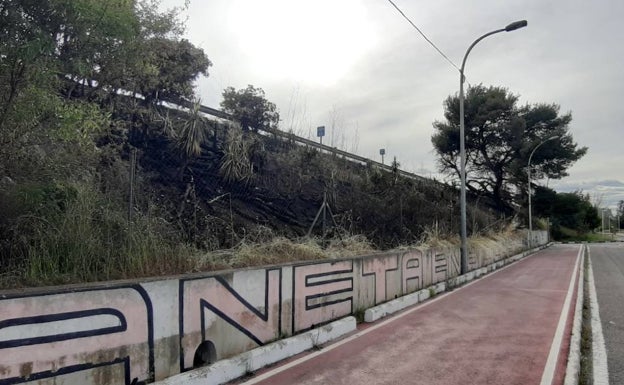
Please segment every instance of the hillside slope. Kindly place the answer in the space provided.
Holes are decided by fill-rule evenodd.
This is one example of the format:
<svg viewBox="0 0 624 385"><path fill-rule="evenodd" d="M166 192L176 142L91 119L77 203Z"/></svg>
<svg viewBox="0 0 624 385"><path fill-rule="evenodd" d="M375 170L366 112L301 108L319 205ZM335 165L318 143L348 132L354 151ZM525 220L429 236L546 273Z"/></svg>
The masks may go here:
<svg viewBox="0 0 624 385"><path fill-rule="evenodd" d="M1 190L4 216L0 226L4 241L0 247L5 275L0 277L6 286L95 280L176 273L229 266L223 259L230 253L216 253L208 263L198 264L195 256L252 243L269 243L280 237L296 241L310 232L313 237L337 240L353 236L379 250L417 243L426 234L457 234L459 223L458 194L454 188L431 180L404 178L396 165L387 172L370 163L362 164L272 135L240 130L235 124L219 122L192 111L173 110L162 106L142 106L126 102L112 104L110 127L95 138L96 148L88 156L80 152L70 160L53 158L51 149L42 152L43 160L51 159L66 169L66 178L33 178L29 175L21 181L5 183ZM498 215L478 198L469 208L469 226L478 231L501 223ZM321 209L325 198L328 208L323 215Z"/></svg>

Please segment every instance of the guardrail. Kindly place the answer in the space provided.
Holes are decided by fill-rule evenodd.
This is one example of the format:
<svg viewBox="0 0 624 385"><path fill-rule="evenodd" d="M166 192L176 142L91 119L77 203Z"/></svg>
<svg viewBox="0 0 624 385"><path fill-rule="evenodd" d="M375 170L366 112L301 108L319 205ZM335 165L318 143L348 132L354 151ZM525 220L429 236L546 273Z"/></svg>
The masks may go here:
<svg viewBox="0 0 624 385"><path fill-rule="evenodd" d="M354 161L369 165L373 165L381 169L391 172L395 171L393 167L381 163L340 149L322 144L296 135L292 133L279 130L269 129L260 129L260 130L283 138L338 155L339 155ZM199 111L205 114L217 117L228 121L235 122L235 119L230 115L224 112L204 105L199 105ZM424 182L432 182L441 185L448 186L441 182L399 169L398 172L401 176ZM185 100L167 100L167 102L177 106L189 109L193 108L193 103Z"/></svg>
<svg viewBox="0 0 624 385"><path fill-rule="evenodd" d="M265 129L263 131L291 140L335 154L343 156L351 160L360 162L366 164L372 165L391 172L395 170L392 167L373 160L332 147L318 143L309 139L303 138L290 133L278 130ZM402 170L398 169L398 173L402 176L422 181L433 181L433 180Z"/></svg>
<svg viewBox="0 0 624 385"><path fill-rule="evenodd" d="M394 168L376 161L332 147L325 145L316 142L285 131L269 129L259 129L262 131L296 142L338 155L340 155L353 161L359 162L368 165L372 165L390 172L395 172ZM166 108L179 107L189 110L195 107L193 102L184 99L172 98L161 98L161 101L167 103L160 105ZM235 123L235 119L229 114L217 109L199 104L199 111L205 114ZM398 169L397 171L401 176L424 182L431 182L440 186L450 187L449 185L431 178L424 177L417 174ZM142 97L136 94L125 95L136 98ZM70 78L63 78L67 81L74 81Z"/></svg>

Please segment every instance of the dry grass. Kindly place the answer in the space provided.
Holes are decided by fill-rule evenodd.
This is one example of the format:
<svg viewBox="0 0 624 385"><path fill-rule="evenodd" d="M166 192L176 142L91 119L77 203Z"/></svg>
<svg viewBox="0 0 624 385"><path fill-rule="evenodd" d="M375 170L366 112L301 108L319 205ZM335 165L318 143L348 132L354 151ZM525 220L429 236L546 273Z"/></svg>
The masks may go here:
<svg viewBox="0 0 624 385"><path fill-rule="evenodd" d="M415 249L441 249L443 250L456 249L460 247L460 239L458 235L454 234L448 234L441 231L437 224L424 229L419 241L415 243L406 245L402 245L396 249L402 250Z"/></svg>
<svg viewBox="0 0 624 385"><path fill-rule="evenodd" d="M371 242L362 235L351 236L341 239L333 239L325 241L317 238L302 238L298 240L291 240L284 237L274 236L271 230L265 228L257 234L251 234L235 248L227 250L216 251L192 257L191 267L187 272L204 272L217 270L252 267L298 262L354 257L381 252L374 248ZM510 227L503 231L469 238L468 245L471 254L476 255L480 267L507 256L516 251L510 245L517 245L518 252L522 247L524 236ZM417 249L435 249L457 256L460 245L460 238L455 235L443 235L429 230L421 241L415 244L401 246L397 250Z"/></svg>
<svg viewBox="0 0 624 385"><path fill-rule="evenodd" d="M428 234L421 242L416 245L417 247L422 248L448 249L454 249L460 247L460 239L457 235L434 236Z"/></svg>
<svg viewBox="0 0 624 385"><path fill-rule="evenodd" d="M6 274L0 273L0 287L14 287L41 284L52 284L191 273L309 261L355 257L379 252L365 236L358 235L337 239L324 240L316 238L302 238L294 241L277 235L270 228L260 227L250 233L233 249L198 254L196 249L182 246L172 247L164 241L156 223L147 223L144 229L137 217L129 238L120 242L126 247L114 253L110 252L102 258L94 258L102 249L96 241L102 237L88 227L91 222L65 220L66 227L57 232L45 232L45 234L69 234L69 239L54 237L45 244L60 245L69 242L81 242L80 254L70 252L74 248L66 247L53 252L44 253L47 249L30 250L28 270ZM477 256L478 264L482 266L509 255L516 245L520 250L523 243L523 236L509 227L503 231L469 238L470 253ZM420 243L402 246L397 249L435 249L457 257L460 241L457 235L442 234L434 228L425 231ZM102 202L84 193L78 195L85 198L85 207L76 207L76 218L92 218L93 204ZM109 215L100 219L106 222L123 223L123 218L113 218ZM59 270L63 266L74 267L71 271ZM67 212L68 219L74 211L73 205ZM85 258L85 251L90 251L89 258ZM95 242L93 250L86 247ZM98 266L91 262L102 260ZM19 283L13 280L19 276ZM90 265L84 265L89 260Z"/></svg>
<svg viewBox="0 0 624 385"><path fill-rule="evenodd" d="M326 259L327 255L323 251L320 245L313 239L308 239L298 242L292 241L282 237L277 237L266 243L259 244L259 243L248 244L244 242L235 249L229 265L235 268L242 267L266 265L291 262L313 260Z"/></svg>
<svg viewBox="0 0 624 385"><path fill-rule="evenodd" d="M222 269L253 267L285 263L318 260L350 257L377 252L365 237L360 235L347 237L342 239L333 239L326 242L317 238L304 238L297 240L292 240L282 237L274 237L270 239L266 239L264 234L263 240L257 241L244 240L234 249L212 252L196 257L196 261L192 271L208 271ZM328 245L323 248L323 244Z"/></svg>
<svg viewBox="0 0 624 385"><path fill-rule="evenodd" d="M334 239L330 241L325 251L330 258L341 258L357 256L378 252L379 250L375 249L372 243L363 235L354 235L339 239Z"/></svg>
<svg viewBox="0 0 624 385"><path fill-rule="evenodd" d="M513 226L509 225L498 232L489 232L485 234L476 235L468 238L468 248L470 254L476 256L479 265L483 266L499 259L521 251L523 247L524 238L523 234L515 230ZM459 249L461 243L460 237L456 235L442 234L434 227L425 230L421 241L416 244L403 246L399 249L407 249L414 248L425 249L434 248L438 250L445 250L451 255Z"/></svg>
<svg viewBox="0 0 624 385"><path fill-rule="evenodd" d="M468 242L468 246L470 253L475 255L479 266L484 266L500 259L517 253L523 250L524 246L525 236L522 232L515 231L511 225L498 232L491 232L470 238Z"/></svg>
<svg viewBox="0 0 624 385"><path fill-rule="evenodd" d="M252 241L248 238L233 249L209 253L196 258L196 264L193 271L208 271L218 269L253 267L296 262L353 257L379 252L366 237L359 235L326 241L316 238L304 238L297 240L292 240L282 237L269 237L264 233L260 239ZM480 265L486 264L510 254L510 245L517 245L518 250L522 248L523 235L508 228L501 232L468 238L468 246L472 254L476 255ZM457 254L460 243L459 237L455 235L444 235L434 232L428 231L421 241L415 244L400 246L399 250L414 249L428 249L433 248L453 254Z"/></svg>

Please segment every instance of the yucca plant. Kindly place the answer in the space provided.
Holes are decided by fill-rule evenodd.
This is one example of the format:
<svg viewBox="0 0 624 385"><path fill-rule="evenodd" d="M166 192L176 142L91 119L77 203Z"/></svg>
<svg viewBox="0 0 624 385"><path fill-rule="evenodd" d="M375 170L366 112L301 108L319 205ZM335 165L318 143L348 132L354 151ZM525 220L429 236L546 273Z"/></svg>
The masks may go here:
<svg viewBox="0 0 624 385"><path fill-rule="evenodd" d="M250 182L254 175L252 163L250 159L251 139L246 139L240 130L232 128L228 132L227 139L222 149L223 153L220 168L220 173L226 182L241 182L246 183Z"/></svg>
<svg viewBox="0 0 624 385"><path fill-rule="evenodd" d="M200 114L200 100L198 100L193 103L193 107L189 113L188 118L185 120L175 138L175 145L178 150L184 159L188 159L201 155L201 145L207 140L207 119Z"/></svg>

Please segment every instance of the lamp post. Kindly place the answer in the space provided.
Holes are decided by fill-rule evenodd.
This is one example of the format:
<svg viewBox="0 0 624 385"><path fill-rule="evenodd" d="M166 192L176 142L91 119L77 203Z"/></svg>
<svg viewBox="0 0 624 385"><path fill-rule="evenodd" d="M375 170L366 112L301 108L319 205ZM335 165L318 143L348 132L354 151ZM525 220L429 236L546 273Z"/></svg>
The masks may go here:
<svg viewBox="0 0 624 385"><path fill-rule="evenodd" d="M468 269L467 262L467 241L466 218L466 175L465 166L466 162L465 143L464 110L464 91L463 86L465 78L464 71L467 58L470 52L475 45L485 38L494 34L502 32L509 32L527 26L527 20L522 20L511 23L504 28L492 31L483 35L474 41L469 47L465 53L460 71L460 177L461 181L460 192L460 210L461 220L460 224L461 240L461 274L466 274Z"/></svg>
<svg viewBox="0 0 624 385"><path fill-rule="evenodd" d="M557 136L553 136L546 139L541 142L534 148L530 154L528 161L528 167L527 171L528 177L528 209L529 213L528 217L529 225L528 242L528 247L531 248L532 246L532 213L531 198L532 194L531 187L531 163L532 157L536 150L541 146L548 141L560 138Z"/></svg>

